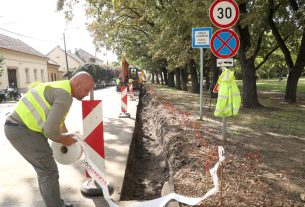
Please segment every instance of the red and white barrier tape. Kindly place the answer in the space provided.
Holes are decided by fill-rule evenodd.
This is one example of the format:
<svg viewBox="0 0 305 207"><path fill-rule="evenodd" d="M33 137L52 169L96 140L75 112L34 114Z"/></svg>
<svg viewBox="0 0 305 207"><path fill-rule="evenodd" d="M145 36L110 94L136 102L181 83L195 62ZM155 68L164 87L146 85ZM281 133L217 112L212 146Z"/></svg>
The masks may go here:
<svg viewBox="0 0 305 207"><path fill-rule="evenodd" d="M159 198L147 201L137 202L132 203L127 207L162 207L166 205L170 200L175 200L178 202L183 203L189 205L194 205L198 204L202 201L211 196L216 194L219 190L219 180L217 175L217 171L219 166L225 159L224 154L224 149L221 145L218 148L219 159L212 169L210 169L210 174L211 174L214 187L207 192L203 197L196 198L192 198L173 193L163 196ZM107 201L110 207L120 207L111 200L107 186L108 182L104 173L100 171L96 165L91 161L87 151L86 145L83 140L79 139L80 142L83 148L85 155L85 164L87 171L91 177L97 182L102 189L105 200Z"/></svg>

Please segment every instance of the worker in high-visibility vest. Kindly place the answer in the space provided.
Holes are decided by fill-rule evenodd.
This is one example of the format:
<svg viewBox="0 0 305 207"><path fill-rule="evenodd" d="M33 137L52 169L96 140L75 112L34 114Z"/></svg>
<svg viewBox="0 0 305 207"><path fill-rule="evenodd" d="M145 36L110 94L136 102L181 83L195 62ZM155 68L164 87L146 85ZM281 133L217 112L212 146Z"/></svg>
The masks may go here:
<svg viewBox="0 0 305 207"><path fill-rule="evenodd" d="M60 207L73 205L65 203L61 198L58 178L59 178L57 165L54 159L51 147L48 142L48 139L62 144L65 146L69 146L76 142L78 137L77 133L68 133L64 123L65 118L70 108L74 97L81 101L94 87L94 79L86 72L79 72L69 80L65 80L46 83L40 83L31 89L20 99L15 108L8 116L5 123L4 131L7 138L13 146L33 167L37 173L39 189L46 206L56 206Z"/></svg>
<svg viewBox="0 0 305 207"><path fill-rule="evenodd" d="M146 76L144 71L142 68L142 71L141 69L139 73L138 71L138 83L142 84L142 83L146 82Z"/></svg>
<svg viewBox="0 0 305 207"><path fill-rule="evenodd" d="M214 115L218 117L225 117L229 116L236 115L238 114L241 102L240 92L236 83L235 80L234 72L229 70L230 69L225 68L219 78L217 84L219 85L218 88L218 95L217 102L215 110Z"/></svg>

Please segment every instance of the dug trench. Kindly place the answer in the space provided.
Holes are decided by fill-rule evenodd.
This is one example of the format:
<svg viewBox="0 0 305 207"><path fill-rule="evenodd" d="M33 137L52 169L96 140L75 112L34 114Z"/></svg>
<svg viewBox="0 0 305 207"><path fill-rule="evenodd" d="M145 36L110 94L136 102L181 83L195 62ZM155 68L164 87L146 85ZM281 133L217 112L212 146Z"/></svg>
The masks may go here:
<svg viewBox="0 0 305 207"><path fill-rule="evenodd" d="M223 142L220 138L222 125L212 120L205 120L204 124L195 117L172 104L170 98L160 97L149 87L147 93L141 96L138 106L135 128L128 158L120 201L137 200L149 200L160 197L162 188L165 181L173 182L175 193L190 197L201 197L210 189L214 187L210 177L206 172L206 165L208 161L211 168L218 160L217 146L223 146L225 150L225 162L218 172L221 192L203 201L200 206L267 206L304 206L304 203L300 200L298 192L293 190L294 181L300 185L303 181L300 174L293 176L274 168L268 168L265 163L261 163L263 154L249 147L249 143L235 141L229 136L228 142ZM180 206L187 206L181 203Z"/></svg>
<svg viewBox="0 0 305 207"><path fill-rule="evenodd" d="M137 110L135 127L132 140L130 147L125 175L121 195L121 200L148 200L156 198L160 196L163 183L169 178L169 171L166 159L166 155L155 136L155 135L145 114L146 109L143 105L143 95L141 93Z"/></svg>
<svg viewBox="0 0 305 207"><path fill-rule="evenodd" d="M136 118L135 128L132 141L130 148L124 180L121 193L120 201L137 200L149 200L160 197L163 185L166 181L170 181L175 184L175 191L179 193L179 189L183 186L183 190L189 191L189 196L200 189L205 188L205 184L201 181L202 177L201 173L197 176L197 169L203 170L204 166L200 166L201 159L194 157L190 158L189 154L194 146L195 143L187 141L189 136L193 136L194 130L187 130L177 123L177 118L174 114L170 114L150 94L140 95L140 100L138 106ZM195 145L199 147L206 144L204 141L202 142L196 142ZM185 176L189 173L191 173L187 179ZM198 177L193 181L188 179ZM191 186L187 187L190 183L188 182L192 182Z"/></svg>

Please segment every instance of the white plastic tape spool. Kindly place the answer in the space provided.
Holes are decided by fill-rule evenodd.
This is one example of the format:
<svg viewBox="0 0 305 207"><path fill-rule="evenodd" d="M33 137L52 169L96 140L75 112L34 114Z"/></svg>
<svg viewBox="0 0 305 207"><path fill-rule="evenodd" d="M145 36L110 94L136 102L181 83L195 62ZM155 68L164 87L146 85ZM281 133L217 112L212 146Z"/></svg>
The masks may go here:
<svg viewBox="0 0 305 207"><path fill-rule="evenodd" d="M83 151L82 148L81 144L78 142L75 143L70 146L65 146L61 144L56 142L52 142L51 147L53 151L53 155L55 160L59 163L64 165L68 165L71 164L80 159L81 156Z"/></svg>

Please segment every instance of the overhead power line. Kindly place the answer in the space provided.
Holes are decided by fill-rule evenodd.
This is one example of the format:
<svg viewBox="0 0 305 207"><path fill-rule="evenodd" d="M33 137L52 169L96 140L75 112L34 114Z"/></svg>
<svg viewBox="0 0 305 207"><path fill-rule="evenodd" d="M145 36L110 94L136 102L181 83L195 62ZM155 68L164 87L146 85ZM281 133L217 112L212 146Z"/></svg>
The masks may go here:
<svg viewBox="0 0 305 207"><path fill-rule="evenodd" d="M1 30L2 30L13 34L27 38L28 38L40 41L52 43L56 43L57 45L58 42L46 40L36 38L24 35L14 32L1 28L0 29Z"/></svg>

